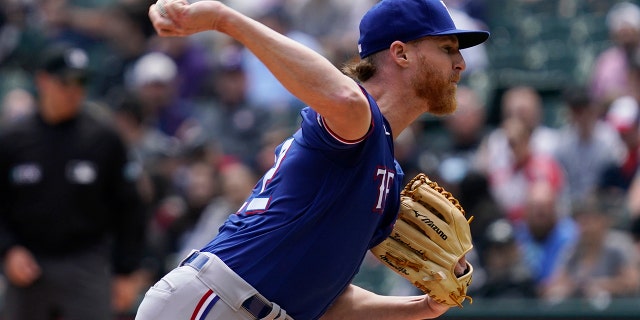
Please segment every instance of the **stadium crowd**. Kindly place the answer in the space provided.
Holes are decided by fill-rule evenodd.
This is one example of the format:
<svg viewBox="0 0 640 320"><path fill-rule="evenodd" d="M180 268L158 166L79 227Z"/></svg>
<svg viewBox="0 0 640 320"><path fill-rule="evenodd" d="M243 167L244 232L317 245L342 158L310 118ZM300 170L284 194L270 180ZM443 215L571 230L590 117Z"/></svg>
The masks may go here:
<svg viewBox="0 0 640 320"><path fill-rule="evenodd" d="M475 219L471 226L475 249L468 255L476 268L470 294L475 298L533 298L555 303L574 298L640 297L640 31L640 10L636 2L607 1L605 26L611 39L590 66L589 77L558 88L560 103L557 121L547 121L545 98L535 86L516 82L498 95L477 80L477 75L492 75L492 39L485 45L462 51L467 63L467 71L458 90L458 112L448 117L428 118L402 133L396 144L396 156L409 178L423 171L450 190ZM146 212L145 253L136 277L140 295L162 275L171 269L192 249L208 243L226 217L240 207L260 175L272 166L274 147L298 128L298 113L304 105L280 86L261 63L238 43L216 33L203 33L187 38L161 38L156 35L147 16L150 0L0 0L0 129L37 111L38 96L34 88L34 73L42 51L56 43L69 43L85 51L90 60L86 107L116 128L127 146L131 162L138 168L136 184ZM376 0L229 0L224 2L328 57L338 67L357 56L358 20ZM413 293L415 288L368 256L355 282L382 293ZM487 1L445 0L459 29L471 25L493 31ZM130 318L136 307L135 302L117 307L122 319ZM495 115L489 105L492 99L499 108ZM7 282L0 280L0 293ZM524 3L546 0L518 0Z"/></svg>

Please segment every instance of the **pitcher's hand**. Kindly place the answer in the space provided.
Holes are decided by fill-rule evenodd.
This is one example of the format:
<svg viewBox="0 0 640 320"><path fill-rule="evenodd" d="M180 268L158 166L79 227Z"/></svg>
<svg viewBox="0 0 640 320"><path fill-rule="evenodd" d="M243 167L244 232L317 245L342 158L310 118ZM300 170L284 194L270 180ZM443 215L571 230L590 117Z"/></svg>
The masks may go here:
<svg viewBox="0 0 640 320"><path fill-rule="evenodd" d="M160 36L188 36L199 32L211 30L216 30L216 25L220 16L229 8L218 1L199 1L192 4L185 0L158 0L156 3L150 6L148 14L151 21L155 29Z"/></svg>

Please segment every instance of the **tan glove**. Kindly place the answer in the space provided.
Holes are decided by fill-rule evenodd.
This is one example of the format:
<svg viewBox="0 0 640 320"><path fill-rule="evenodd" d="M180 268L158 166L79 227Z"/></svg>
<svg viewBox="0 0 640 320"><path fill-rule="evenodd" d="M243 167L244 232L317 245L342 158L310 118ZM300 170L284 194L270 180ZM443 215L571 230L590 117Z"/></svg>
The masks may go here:
<svg viewBox="0 0 640 320"><path fill-rule="evenodd" d="M473 248L469 225L464 210L456 199L448 192L421 172L407 184L401 193L401 201L398 218L389 237L370 251L386 265L409 281L437 302L451 306L462 306L462 302L467 298L472 299L466 294L472 278L473 266L467 262L467 269L464 274L458 277L454 271L457 263Z"/></svg>

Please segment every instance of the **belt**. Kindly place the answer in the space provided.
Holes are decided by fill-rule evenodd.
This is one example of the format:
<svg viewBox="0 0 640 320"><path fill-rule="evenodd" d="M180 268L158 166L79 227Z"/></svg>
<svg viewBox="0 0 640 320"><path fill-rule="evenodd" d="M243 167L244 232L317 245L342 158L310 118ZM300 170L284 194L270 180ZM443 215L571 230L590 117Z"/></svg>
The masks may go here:
<svg viewBox="0 0 640 320"><path fill-rule="evenodd" d="M272 310L272 304L260 295L256 294L248 298L242 303L242 307L252 315L256 320L261 319L267 316ZM209 257L197 251L193 251L180 265L183 266L189 266L193 268L198 271L200 271L208 261Z"/></svg>
<svg viewBox="0 0 640 320"><path fill-rule="evenodd" d="M242 307L248 311L252 315L257 319L261 319L264 318L272 312L272 306L270 302L265 300L265 299L258 295L251 296L242 303Z"/></svg>

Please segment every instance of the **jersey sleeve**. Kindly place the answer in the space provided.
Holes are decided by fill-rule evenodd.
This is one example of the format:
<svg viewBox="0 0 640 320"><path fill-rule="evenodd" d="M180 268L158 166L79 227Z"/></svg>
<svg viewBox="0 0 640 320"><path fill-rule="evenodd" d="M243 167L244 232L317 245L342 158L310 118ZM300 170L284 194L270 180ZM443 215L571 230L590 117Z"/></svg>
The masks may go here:
<svg viewBox="0 0 640 320"><path fill-rule="evenodd" d="M301 112L302 121L300 130L294 136L297 142L304 146L323 150L329 152L333 150L342 151L349 149L357 149L360 144L371 136L376 134L376 131L385 130L385 132L391 132L387 128L382 114L372 97L363 89L363 93L367 96L369 103L371 114L371 123L368 132L361 138L357 140L347 140L340 138L337 134L333 133L326 123L323 117L313 109L309 107L303 109Z"/></svg>

